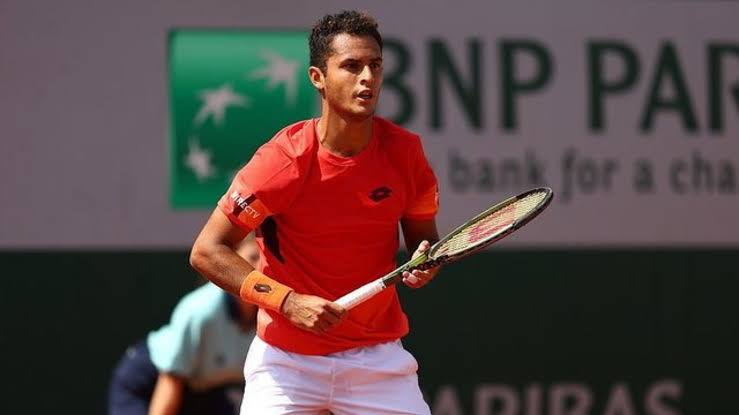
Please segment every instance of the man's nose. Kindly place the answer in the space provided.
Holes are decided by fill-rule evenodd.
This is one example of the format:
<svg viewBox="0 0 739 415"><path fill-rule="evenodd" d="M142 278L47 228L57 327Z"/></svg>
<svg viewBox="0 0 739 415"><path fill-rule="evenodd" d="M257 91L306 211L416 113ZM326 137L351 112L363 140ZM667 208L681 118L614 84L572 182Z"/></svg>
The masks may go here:
<svg viewBox="0 0 739 415"><path fill-rule="evenodd" d="M365 65L362 70L360 74L360 83L363 85L370 85L374 78L374 75L369 65Z"/></svg>

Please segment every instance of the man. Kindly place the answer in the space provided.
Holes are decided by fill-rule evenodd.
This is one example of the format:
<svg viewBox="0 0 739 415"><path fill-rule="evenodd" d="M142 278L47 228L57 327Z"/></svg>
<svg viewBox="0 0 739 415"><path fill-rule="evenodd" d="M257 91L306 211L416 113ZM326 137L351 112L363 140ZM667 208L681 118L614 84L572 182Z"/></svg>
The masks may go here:
<svg viewBox="0 0 739 415"><path fill-rule="evenodd" d="M151 332L141 341L128 349L114 371L109 390L108 415L232 415L237 414L243 391L243 366L246 355L246 350L254 338L257 310L255 306L230 295L212 284L208 283L187 294L179 301L172 314L171 321L159 329ZM254 266L258 266L259 254L254 239L251 235L240 243L236 249L237 253Z"/></svg>
<svg viewBox="0 0 739 415"><path fill-rule="evenodd" d="M321 118L289 125L258 150L234 180L199 235L191 253L191 264L215 284L259 306L258 337L251 345L245 366L246 384L241 414L314 414L328 409L337 414L430 413L419 390L416 374L417 363L397 340L408 333L408 323L393 287L349 311L331 301L394 269L400 221L407 247L418 247L416 256L438 239L435 218L438 207L437 182L423 153L419 137L374 115L383 79L382 40L375 20L366 14L350 11L322 17L311 30L309 78L321 96ZM251 230L256 228L263 261L257 270L234 254L232 247ZM426 284L437 271L416 271L404 275L404 283L415 288Z"/></svg>

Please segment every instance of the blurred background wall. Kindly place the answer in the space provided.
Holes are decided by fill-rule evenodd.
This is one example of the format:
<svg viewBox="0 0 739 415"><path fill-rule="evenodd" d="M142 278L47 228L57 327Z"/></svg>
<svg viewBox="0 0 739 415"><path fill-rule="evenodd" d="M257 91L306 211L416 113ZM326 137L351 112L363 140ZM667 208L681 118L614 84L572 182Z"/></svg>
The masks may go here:
<svg viewBox="0 0 739 415"><path fill-rule="evenodd" d="M558 193L554 206L525 231L469 261L450 267L429 288L416 292L400 290L414 330L404 343L419 357L422 386L435 414L686 414L735 413L739 345L736 260L739 249L739 39L737 2L648 1L610 2L563 1L417 2L166 1L154 2L70 1L66 2L3 0L0 6L0 258L5 270L0 291L0 367L4 371L0 408L3 413L103 413L109 373L126 346L165 322L175 301L199 281L186 262L190 244L212 208L207 205L184 208L173 203L172 149L178 137L172 123L169 48L173 34L197 30L258 31L305 30L322 14L348 8L366 9L377 17L386 40L386 80L381 113L420 133L442 190L440 229L444 232L493 201L536 185L549 185Z"/></svg>

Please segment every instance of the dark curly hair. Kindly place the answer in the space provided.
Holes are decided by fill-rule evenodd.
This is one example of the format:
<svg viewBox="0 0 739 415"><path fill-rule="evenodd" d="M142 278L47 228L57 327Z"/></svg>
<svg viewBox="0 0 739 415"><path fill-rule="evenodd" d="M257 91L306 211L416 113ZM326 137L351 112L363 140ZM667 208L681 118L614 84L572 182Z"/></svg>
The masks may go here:
<svg viewBox="0 0 739 415"><path fill-rule="evenodd" d="M382 38L378 30L378 22L366 12L351 11L343 11L339 13L326 15L319 19L313 27L309 38L310 58L310 65L317 67L325 72L327 68L326 61L332 52L331 47L331 43L335 36L342 33L345 33L356 36L370 36L376 40L381 50L383 46Z"/></svg>

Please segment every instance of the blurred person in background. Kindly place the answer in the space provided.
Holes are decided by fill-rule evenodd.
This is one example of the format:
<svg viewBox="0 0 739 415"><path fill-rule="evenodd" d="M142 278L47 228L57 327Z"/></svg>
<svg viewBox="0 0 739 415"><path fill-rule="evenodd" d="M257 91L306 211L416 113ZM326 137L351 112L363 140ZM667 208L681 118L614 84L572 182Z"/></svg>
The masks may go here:
<svg viewBox="0 0 739 415"><path fill-rule="evenodd" d="M243 393L244 378L243 367L248 348L254 337L257 307L228 294L212 284L206 283L183 297L174 308L170 323L150 333L147 337L127 350L115 369L109 390L109 415L193 415L197 414L228 415L237 414ZM258 266L259 254L254 239L251 235L237 246L236 252L249 263Z"/></svg>

